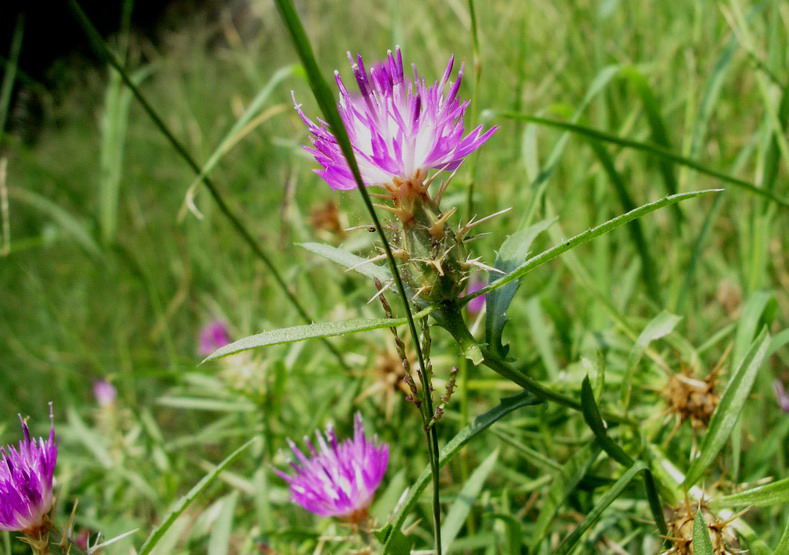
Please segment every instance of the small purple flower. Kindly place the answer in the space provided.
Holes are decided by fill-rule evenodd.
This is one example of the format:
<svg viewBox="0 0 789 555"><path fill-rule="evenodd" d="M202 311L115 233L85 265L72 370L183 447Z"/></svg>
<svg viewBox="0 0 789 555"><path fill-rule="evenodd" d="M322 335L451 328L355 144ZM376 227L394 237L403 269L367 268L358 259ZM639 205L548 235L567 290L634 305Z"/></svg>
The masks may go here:
<svg viewBox="0 0 789 555"><path fill-rule="evenodd" d="M47 515L52 506L52 483L58 448L54 435L54 416L51 402L50 411L51 427L49 436L46 442L43 438L31 439L27 424L20 416L24 437L16 447L9 445L0 448L0 531L19 531L33 534L47 527Z"/></svg>
<svg viewBox="0 0 789 555"><path fill-rule="evenodd" d="M365 185L385 187L395 181L406 182L413 180L421 183L429 169L452 171L460 165L463 158L483 144L497 128L484 131L481 125L464 135L464 113L470 101L460 101L457 97L463 74L462 64L456 81L449 82L455 59L450 59L442 79L429 87L413 66L413 81L405 81L401 50L397 47L394 56L390 50L386 61L374 64L368 73L359 54L355 63L348 54L361 95L351 95L335 70L335 76L340 93L339 111L348 133ZM323 168L316 171L332 188L346 190L357 186L336 139L324 121L318 119L316 124L302 112L300 105L296 104L297 112L312 134L312 147L305 147Z"/></svg>
<svg viewBox="0 0 789 555"><path fill-rule="evenodd" d="M117 389L107 380L102 378L93 381L93 394L99 406L104 407L113 405L117 397Z"/></svg>
<svg viewBox="0 0 789 555"><path fill-rule="evenodd" d="M306 436L305 440L310 450L311 458L307 458L292 441L287 440L299 462L289 462L296 474L291 475L275 468L276 473L289 483L293 502L318 515L339 517L358 522L366 518L366 511L372 500L375 491L382 481L388 462L388 445L378 441L376 435L370 440L365 436L361 414L357 413L354 419L354 437L339 443L331 426L326 430L326 437L317 430L316 435L320 453Z"/></svg>
<svg viewBox="0 0 789 555"><path fill-rule="evenodd" d="M222 321L214 321L204 326L200 331L198 354L205 357L222 347L229 344L231 341L227 327Z"/></svg>
<svg viewBox="0 0 789 555"><path fill-rule="evenodd" d="M467 303L466 307L471 314L479 314L485 305L485 301L486 295L483 294L472 299ZM478 291L488 284L482 278L477 277L470 280L466 293L468 295Z"/></svg>
<svg viewBox="0 0 789 555"><path fill-rule="evenodd" d="M773 383L773 388L780 408L785 412L789 413L789 396L786 392L783 383L779 380L775 380Z"/></svg>

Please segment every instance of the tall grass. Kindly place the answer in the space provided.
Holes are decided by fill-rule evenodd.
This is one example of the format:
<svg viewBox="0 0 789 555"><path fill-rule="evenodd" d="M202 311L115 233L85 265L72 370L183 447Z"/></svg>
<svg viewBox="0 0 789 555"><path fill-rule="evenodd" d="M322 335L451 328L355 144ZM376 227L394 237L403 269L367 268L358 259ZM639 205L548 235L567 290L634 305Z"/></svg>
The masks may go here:
<svg viewBox="0 0 789 555"><path fill-rule="evenodd" d="M514 208L488 224L472 251L490 265L507 236L545 220L557 220L529 249L533 256L621 213L671 194L714 188L726 190L652 213L583 245L526 274L508 312L502 339L518 371L585 408L584 415L559 405L499 399L520 392L511 382L465 360L448 333L433 331L433 361L439 390L453 365L461 365L460 385L437 429L445 549L458 552L550 553L576 539L587 552L653 553L661 544L642 482L645 467L654 473L665 505L683 501L666 483L700 487L719 513L757 505L737 522L741 544L756 553L785 544L787 490L780 484L767 500L725 501L729 495L786 475L789 420L773 400L772 381L789 378L787 219L789 12L784 2L700 2L391 2L387 8L355 0L300 4L300 13L325 79L335 67L348 76L346 50L374 60L398 43L424 75L439 76L451 53L467 62L463 96L474 100L471 116L503 127L456 177L443 202L470 216ZM0 259L0 409L10 442L17 412L43 417L49 399L54 401L61 442L58 482L63 516L78 497L77 527L113 536L136 528L140 531L106 549L120 553L141 545L178 499L191 501L160 540L159 552L251 553L262 544L280 552L343 551L355 544L341 523L312 517L288 502L286 486L270 470L285 463L285 438L308 434L331 419L343 435L357 407L392 449L390 469L372 512L383 526L390 517L424 550L433 543L425 445L416 411L396 393L391 419L386 419L381 394L366 395L392 346L386 328L330 339L347 369L318 342L289 343L247 352L243 361L198 363L196 336L201 324L216 318L228 322L235 338L306 322L284 293L271 267L316 322L383 318L367 281L295 244L323 241L367 257L375 240L364 230L337 237L312 226L311 212L333 199L351 227L372 223L357 192L334 193L312 173L303 127L291 107L291 88L310 114L319 113L274 4L253 1L235 18L200 20L165 34L157 47L131 37L128 60L140 91L270 259L271 266L253 254L164 136L109 67L88 70L49 116L35 145L4 135L10 222L10 254ZM724 396L719 420L739 415L739 423L676 426L662 394L672 373L707 377L720 362L716 393ZM94 405L90 382L108 376L120 390L112 419ZM593 433L591 408L624 421ZM259 438L220 474L212 469L252 437ZM216 477L194 501L187 493L206 476ZM509 415L487 429L489 415ZM406 486L411 496L395 510ZM607 437L631 458L619 457ZM233 375L233 365L255 371Z"/></svg>

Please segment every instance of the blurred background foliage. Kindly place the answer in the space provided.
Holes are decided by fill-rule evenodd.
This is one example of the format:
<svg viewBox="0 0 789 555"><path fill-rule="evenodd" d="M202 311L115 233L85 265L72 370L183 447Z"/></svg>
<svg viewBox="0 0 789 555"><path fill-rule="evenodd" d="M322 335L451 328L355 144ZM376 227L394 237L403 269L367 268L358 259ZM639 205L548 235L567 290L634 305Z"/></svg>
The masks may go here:
<svg viewBox="0 0 789 555"><path fill-rule="evenodd" d="M228 323L233 337L303 323L266 271L216 208L194 176L113 73L84 46L44 69L27 70L13 48L14 29L6 18L1 41L5 77L13 86L0 107L6 123L0 154L8 166L3 185L4 256L0 260L0 423L5 441L17 439L16 413L32 415L31 425L43 432L48 401L54 401L62 454L58 474L63 515L79 497L77 528L113 535L138 527L137 545L173 502L238 445L257 434L265 438L181 519L164 551L248 552L261 544L285 551L314 550L321 533L343 536L342 526L313 518L287 503L287 491L269 469L287 435L297 438L332 419L347 434L353 410L361 409L380 436L393 445L390 469L376 513L382 522L426 462L416 413L391 383L398 364L387 330L332 339L349 368L340 366L319 341L272 348L200 367L196 341L201 326L216 319ZM789 270L786 208L716 179L630 149L597 143L557 130L491 116L489 109L576 121L614 135L657 144L787 198L787 82L789 9L783 2L626 2L614 0L476 3L479 49L474 48L467 2L349 2L303 1L297 5L328 79L334 67L350 82L346 50L374 61L397 44L428 79L440 76L450 54L466 62L463 96L474 99L468 118L502 127L460 173L444 203L464 209L468 184L475 184L474 213L486 214L512 206L513 211L489 224L473 252L492 264L496 248L527 219L558 218L534 246L538 250L666 193L723 186L727 191L657 212L640 221L641 244L630 227L605 236L528 275L511 308L505 335L520 368L577 398L584 375L597 369L598 351L606 363L604 403L643 421L642 437L685 469L705 424L676 426L665 397L671 375L686 372L702 380L719 364L718 395L732 365L764 324L777 333L787 326ZM292 106L291 89L310 115L318 112L272 2L248 0L166 10L130 26L122 14L105 28L109 42L168 126L201 164L228 138L230 142L211 173L227 201L269 254L316 321L382 316L372 285L294 245L307 241L331 242L364 255L372 250L372 234L340 230L369 223L356 192L332 192L312 171L314 161L300 148L306 133ZM477 466L498 446L502 452L455 545L460 550L494 545L509 514L533 532L554 472L591 437L580 416L550 405L517 413L480 438L442 474L448 505ZM789 379L787 349L780 349L761 370L740 426L705 485L732 494L738 484L785 476L788 420L771 395L773 379ZM651 553L658 545L643 499L619 500L586 541L587 549ZM440 427L442 442L514 389L487 369L470 368ZM599 461L547 528L546 552L588 512L595 487L608 480ZM753 510L746 518L769 545L777 543L785 511L780 507ZM633 359L641 332L663 311L676 315L662 339L642 346L648 355ZM436 332L433 363L440 383L459 356L449 338ZM120 396L111 409L97 407L90 385L97 378L111 379ZM58 43L32 44L27 33L45 13L27 13L21 28L21 49L59 50ZM257 115L237 133L227 134L261 90L269 91ZM429 545L429 530L423 522L413 533ZM415 516L429 522L427 501ZM623 441L640 441L624 430Z"/></svg>

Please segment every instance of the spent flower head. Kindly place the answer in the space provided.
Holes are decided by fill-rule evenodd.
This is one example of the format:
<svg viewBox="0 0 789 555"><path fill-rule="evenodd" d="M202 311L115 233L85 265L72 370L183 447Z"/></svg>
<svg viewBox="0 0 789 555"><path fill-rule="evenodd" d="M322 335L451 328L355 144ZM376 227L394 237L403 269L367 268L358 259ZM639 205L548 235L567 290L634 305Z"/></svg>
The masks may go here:
<svg viewBox="0 0 789 555"><path fill-rule="evenodd" d="M56 463L58 447L54 434L54 419L52 406L50 402L50 414L51 426L48 439L39 438L35 439L31 438L27 423L20 417L24 437L17 446L9 445L0 448L0 531L20 531L32 536L48 532L48 514L53 504L52 489L53 476Z"/></svg>
<svg viewBox="0 0 789 555"><path fill-rule="evenodd" d="M293 501L309 511L322 516L335 516L354 522L364 521L375 491L382 481L388 462L388 445L378 441L377 437L369 438L365 436L362 417L358 412L354 419L354 436L339 443L333 429L329 427L324 436L320 431L316 432L318 448L305 436L305 440L310 452L309 458L289 439L289 444L298 460L289 462L295 473L289 474L275 468L278 475L288 482Z"/></svg>
<svg viewBox="0 0 789 555"><path fill-rule="evenodd" d="M389 50L386 61L374 64L368 72L360 54L355 60L348 54L360 94L351 94L336 71L335 75L340 94L339 111L348 133L365 185L392 188L406 182L422 183L429 169L454 170L461 164L463 158L483 144L497 128L484 131L481 125L465 134L464 116L469 100L462 101L457 97L463 74L462 65L455 82L450 81L455 59L451 57L441 80L430 85L418 73L414 65L412 81L405 78L401 52L399 46L394 53ZM296 108L312 135L312 147L305 147L323 168L315 171L335 189L354 189L357 185L336 139L325 122L319 119L315 122L304 114L297 103Z"/></svg>

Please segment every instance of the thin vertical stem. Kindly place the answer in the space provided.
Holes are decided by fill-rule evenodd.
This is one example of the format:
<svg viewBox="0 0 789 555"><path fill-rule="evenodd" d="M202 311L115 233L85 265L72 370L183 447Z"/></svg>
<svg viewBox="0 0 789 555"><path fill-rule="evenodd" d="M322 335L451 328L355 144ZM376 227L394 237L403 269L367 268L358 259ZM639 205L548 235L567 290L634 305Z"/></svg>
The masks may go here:
<svg viewBox="0 0 789 555"><path fill-rule="evenodd" d="M149 117L179 155L202 180L221 212L231 224L233 228L264 264L289 301L304 321L311 324L314 320L292 292L271 259L244 225L228 206L212 179L202 174L200 167L182 143L174 136L161 118L131 79L122 64L109 49L93 25L76 0L69 0L69 5L97 53L118 72L125 84L131 91ZM341 354L331 343L323 338L323 342L336 358L342 367L348 368Z"/></svg>
<svg viewBox="0 0 789 555"><path fill-rule="evenodd" d="M418 359L420 376L423 386L423 400L422 418L428 442L428 452L432 474L434 491L433 502L434 534L437 553L441 553L440 514L438 468L438 442L435 426L428 426L433 414L433 407L429 378L426 373L426 366L410 304L398 267L384 230L376 213L360 172L347 131L337 108L335 98L320 70L309 39L291 0L276 0L276 4L304 67L311 88L325 119L338 143L354 178L357 187L382 243L396 287L402 302Z"/></svg>

